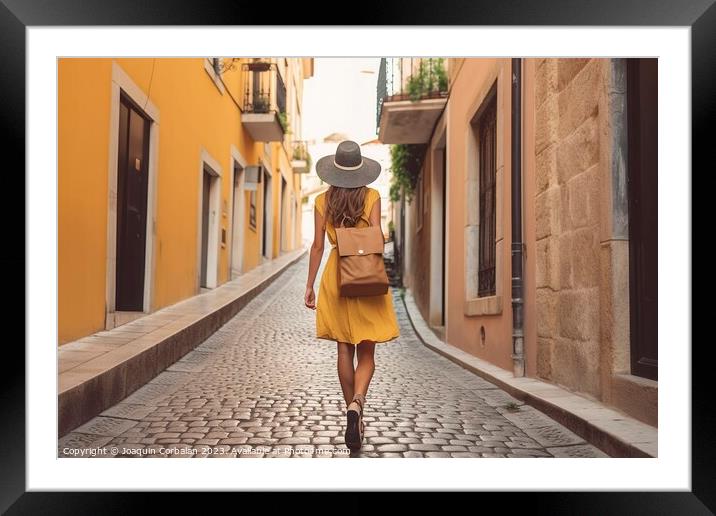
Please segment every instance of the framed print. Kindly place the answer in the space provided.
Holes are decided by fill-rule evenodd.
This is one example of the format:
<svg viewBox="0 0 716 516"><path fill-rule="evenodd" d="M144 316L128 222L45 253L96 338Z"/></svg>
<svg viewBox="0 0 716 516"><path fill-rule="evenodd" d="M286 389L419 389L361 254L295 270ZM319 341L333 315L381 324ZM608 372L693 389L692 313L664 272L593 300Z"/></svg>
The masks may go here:
<svg viewBox="0 0 716 516"><path fill-rule="evenodd" d="M711 491L714 465L703 347L691 346L691 167L704 153L707 124L712 118L716 8L710 1L594 5L584 2L519 9L483 3L380 12L381 26L362 8L350 25L315 25L306 12L259 27L241 22L258 13L255 5L199 10L182 3L164 11L109 2L90 11L74 2L5 2L2 7L3 117L8 150L25 146L27 246L25 380L8 374L4 383L3 510L15 515L40 512L49 504L92 513L83 496L65 498L63 491L297 491L342 490L529 491L524 506L550 513L710 513L716 504ZM386 295L342 297L334 286L348 258L363 266L379 261L391 284ZM358 240L353 251L336 235L341 223L357 234L374 225L384 234L384 247ZM96 495L94 504L107 502L121 493ZM6 266L20 268L20 259L7 258Z"/></svg>

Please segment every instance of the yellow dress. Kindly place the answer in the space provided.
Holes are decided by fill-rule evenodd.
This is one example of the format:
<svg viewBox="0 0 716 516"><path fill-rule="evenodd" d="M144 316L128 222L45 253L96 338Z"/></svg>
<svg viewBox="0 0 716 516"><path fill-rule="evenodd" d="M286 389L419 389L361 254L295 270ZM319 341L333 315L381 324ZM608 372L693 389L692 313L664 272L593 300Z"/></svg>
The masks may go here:
<svg viewBox="0 0 716 516"><path fill-rule="evenodd" d="M316 336L322 339L357 344L365 340L376 342L388 342L400 336L399 328L393 305L391 288L385 295L356 297L343 297L339 295L337 271L337 256L335 227L326 220L326 232L332 247L321 277L319 290L316 302ZM364 214L367 219L374 203L380 196L379 191L369 187L365 197ZM321 216L325 216L325 192L317 196L315 205ZM355 227L365 227L369 224L361 218Z"/></svg>

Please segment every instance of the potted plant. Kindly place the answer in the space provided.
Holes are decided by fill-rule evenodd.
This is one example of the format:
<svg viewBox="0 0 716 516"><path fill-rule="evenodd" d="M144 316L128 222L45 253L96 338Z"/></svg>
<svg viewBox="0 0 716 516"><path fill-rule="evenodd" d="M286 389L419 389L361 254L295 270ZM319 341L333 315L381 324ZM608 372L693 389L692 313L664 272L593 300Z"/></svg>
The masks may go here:
<svg viewBox="0 0 716 516"><path fill-rule="evenodd" d="M293 152L291 165L295 172L300 173L306 173L310 171L311 165L311 157L306 148L304 142L296 142Z"/></svg>
<svg viewBox="0 0 716 516"><path fill-rule="evenodd" d="M448 83L448 78L444 66L444 62L443 58L431 59L420 61L417 72L409 78L406 86L409 97L412 101L417 101L423 98L432 96L436 94L443 96L447 95Z"/></svg>
<svg viewBox="0 0 716 516"><path fill-rule="evenodd" d="M253 112L258 113L267 113L269 110L269 98L266 96L255 96L252 107L253 108Z"/></svg>

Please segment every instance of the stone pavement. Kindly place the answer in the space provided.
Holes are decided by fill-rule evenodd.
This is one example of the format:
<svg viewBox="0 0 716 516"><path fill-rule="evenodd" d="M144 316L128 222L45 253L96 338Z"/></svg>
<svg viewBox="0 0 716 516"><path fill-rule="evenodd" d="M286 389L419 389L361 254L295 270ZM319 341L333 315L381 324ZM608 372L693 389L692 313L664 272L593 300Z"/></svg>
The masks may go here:
<svg viewBox="0 0 716 516"><path fill-rule="evenodd" d="M344 403L337 375L335 343L314 338L315 313L302 305L309 256L303 257L208 339L130 396L59 440L58 457L350 457L342 437L345 429ZM397 289L392 289L402 337L394 341L376 344L376 369L367 395L365 444L356 457L601 457L605 454L556 422L493 385L424 346L414 334Z"/></svg>

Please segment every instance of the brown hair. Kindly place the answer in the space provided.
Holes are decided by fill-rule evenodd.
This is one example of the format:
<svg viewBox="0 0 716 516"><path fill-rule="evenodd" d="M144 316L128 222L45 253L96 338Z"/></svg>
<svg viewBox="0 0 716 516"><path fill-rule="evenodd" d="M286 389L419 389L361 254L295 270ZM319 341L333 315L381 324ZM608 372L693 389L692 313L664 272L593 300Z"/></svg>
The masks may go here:
<svg viewBox="0 0 716 516"><path fill-rule="evenodd" d="M367 193L367 187L363 186L354 188L348 188L338 187L331 185L326 193L325 209L326 215L325 219L335 226L339 226L342 224L347 227L351 227L355 226L363 213L365 196Z"/></svg>

